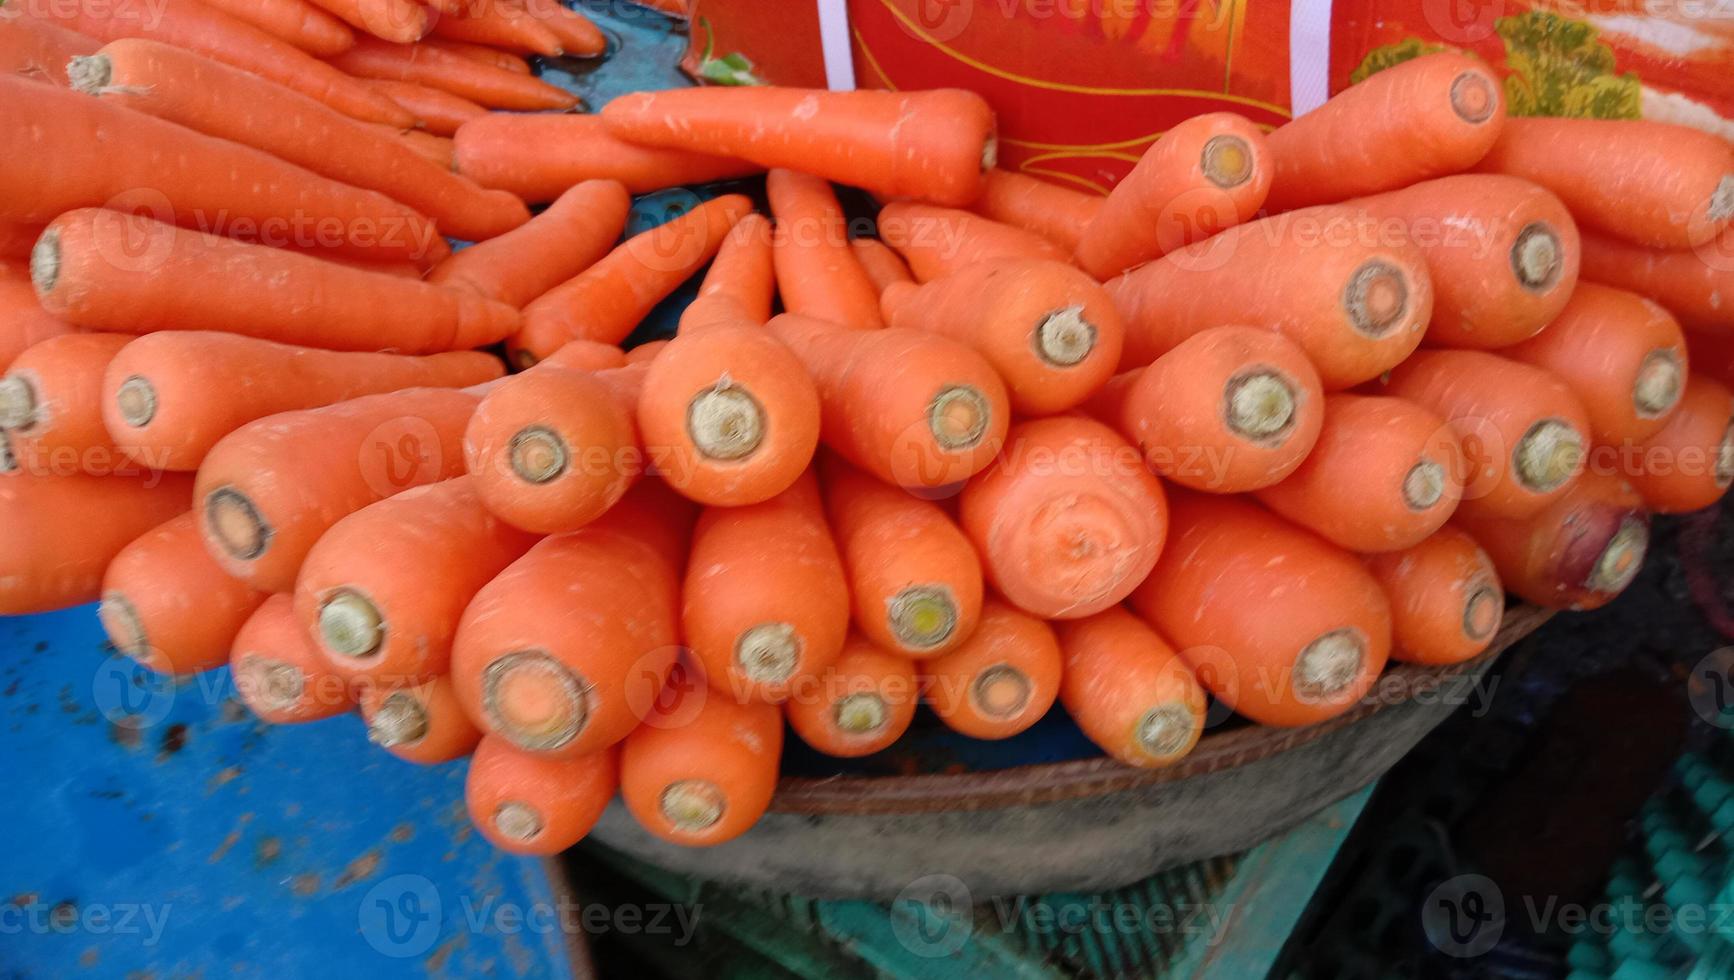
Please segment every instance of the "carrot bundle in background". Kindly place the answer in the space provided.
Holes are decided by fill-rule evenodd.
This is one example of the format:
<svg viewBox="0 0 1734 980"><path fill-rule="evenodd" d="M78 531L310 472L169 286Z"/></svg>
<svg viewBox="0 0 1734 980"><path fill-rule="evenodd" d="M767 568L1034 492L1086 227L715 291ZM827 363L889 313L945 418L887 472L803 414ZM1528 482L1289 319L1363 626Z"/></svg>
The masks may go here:
<svg viewBox="0 0 1734 980"><path fill-rule="evenodd" d="M1668 309L1685 327L1711 334L1734 334L1734 303L1727 298L1734 295L1734 232L1728 232L1699 249L1667 251L1644 248L1610 237L1590 233L1583 235L1581 278L1644 295Z"/></svg>
<svg viewBox="0 0 1734 980"><path fill-rule="evenodd" d="M996 598L985 601L979 624L963 644L938 657L919 663L922 696L947 727L971 737L983 739L1007 738L1028 729L1045 715L1059 695L1063 665L1060 646L1051 625Z"/></svg>
<svg viewBox="0 0 1734 980"><path fill-rule="evenodd" d="M185 512L144 533L115 555L103 577L98 617L111 644L120 652L159 673L187 676L227 664L234 640L241 627L269 595L227 575L206 552L193 513Z"/></svg>
<svg viewBox="0 0 1734 980"><path fill-rule="evenodd" d="M456 4L460 9L455 13L442 13L432 18L431 36L502 48L526 51L550 57L556 57L567 53L560 37L539 21L522 10L502 2ZM570 52L574 55L599 52L601 45L597 44L591 52Z"/></svg>
<svg viewBox="0 0 1734 980"><path fill-rule="evenodd" d="M1065 660L1059 699L1087 737L1106 753L1129 765L1154 768L1173 764L1192 750L1202 734L1207 706L1205 692L1183 659L1149 625L1118 605L1090 617L1057 624L1058 636Z"/></svg>
<svg viewBox="0 0 1734 980"><path fill-rule="evenodd" d="M897 251L917 280L924 283L983 261L1013 259L1042 259L1064 261L1068 256L1044 237L1013 226L1001 224L970 212L907 201L894 201L882 207L876 223L880 239Z"/></svg>
<svg viewBox="0 0 1734 980"><path fill-rule="evenodd" d="M316 651L293 615L291 596L280 592L264 600L241 627L234 640L229 662L238 697L258 718L272 724L306 723L344 714L353 709L358 692L346 680L333 673Z"/></svg>
<svg viewBox="0 0 1734 980"><path fill-rule="evenodd" d="M11 451L21 465L54 465L63 460L87 462L86 453L108 449L112 444L103 422L99 394L105 369L132 337L124 334L96 333L73 333L47 339L20 354L0 381L0 429L6 429ZM112 466L116 459L102 460Z"/></svg>
<svg viewBox="0 0 1734 980"><path fill-rule="evenodd" d="M520 309L564 281L590 267L612 249L625 225L632 202L622 186L615 181L588 181L575 186L528 223L497 238L462 250L434 268L428 278L433 284L468 287L483 296Z"/></svg>
<svg viewBox="0 0 1734 980"><path fill-rule="evenodd" d="M784 705L790 726L805 743L828 755L843 758L866 756L892 745L910 727L919 698L917 677L911 661L878 648L859 634L850 634L836 660L809 684L803 685Z"/></svg>
<svg viewBox="0 0 1734 980"><path fill-rule="evenodd" d="M621 796L627 808L645 829L659 838L688 846L711 846L736 838L752 827L768 808L776 788L784 734L782 716L776 706L711 695L694 707L677 698L667 705L661 699L621 747Z"/></svg>
<svg viewBox="0 0 1734 980"><path fill-rule="evenodd" d="M882 328L877 291L850 249L844 216L830 185L820 178L779 168L768 172L766 189L775 221L773 257L777 287L788 312L858 329Z"/></svg>
<svg viewBox="0 0 1734 980"><path fill-rule="evenodd" d="M706 183L763 172L764 166L702 152L649 148L628 143L611 135L599 116L580 114L533 114L496 112L465 122L454 136L456 170L485 187L510 191L531 204L554 200L569 188L588 180L617 180L635 195L682 185Z"/></svg>
<svg viewBox="0 0 1734 980"><path fill-rule="evenodd" d="M247 23L266 33L317 57L328 57L346 50L355 43L354 33L340 20L308 0L200 0L206 5Z"/></svg>
<svg viewBox="0 0 1734 980"><path fill-rule="evenodd" d="M395 687L372 685L363 688L358 705L367 728L369 740L401 759L421 765L433 765L470 755L481 739L481 733L464 713L449 679L442 675L418 684Z"/></svg>
<svg viewBox="0 0 1734 980"><path fill-rule="evenodd" d="M608 39L591 20L558 0L506 0L507 5L516 10L521 9L523 13L539 22L557 36L567 56L587 58L604 54Z"/></svg>
<svg viewBox="0 0 1734 980"><path fill-rule="evenodd" d="M330 64L358 78L408 82L442 90L489 108L525 111L571 109L579 100L566 91L534 78L443 50L405 43L394 44L364 36L350 49L330 59Z"/></svg>
<svg viewBox="0 0 1734 980"><path fill-rule="evenodd" d="M1620 471L1641 494L1647 507L1661 513L1691 512L1715 505L1727 492L1734 479L1734 394L1726 385L1695 371L1687 380L1677 409L1662 427L1638 446L1634 458L1625 457L1624 446L1616 456L1625 458Z"/></svg>
<svg viewBox="0 0 1734 980"><path fill-rule="evenodd" d="M583 838L599 819L620 785L617 752L608 750L574 758L550 758L518 751L502 738L492 735L484 737L476 748L468 770L465 794L467 808L473 824L493 845L512 854L545 856L559 854Z"/></svg>
<svg viewBox="0 0 1734 980"><path fill-rule="evenodd" d="M1087 227L1100 211L1104 198L1073 190L1024 174L995 168L984 173L981 193L970 206L971 210L993 220L1040 234L1069 253L1075 250Z"/></svg>
<svg viewBox="0 0 1734 980"><path fill-rule="evenodd" d="M1446 664L1464 662L1482 654L1493 640L1503 618L1504 592L1498 575L1486 553L1465 532L1448 525L1411 548L1366 557L1367 568L1379 581L1392 607L1393 633L1392 659L1409 663Z"/></svg>
<svg viewBox="0 0 1734 980"><path fill-rule="evenodd" d="M1492 560L1505 589L1541 606L1581 610L1597 608L1614 599L1637 575L1650 541L1649 518L1642 499L1623 477L1590 469L1578 480L1531 513L1521 518L1464 509L1454 522L1478 542Z"/></svg>

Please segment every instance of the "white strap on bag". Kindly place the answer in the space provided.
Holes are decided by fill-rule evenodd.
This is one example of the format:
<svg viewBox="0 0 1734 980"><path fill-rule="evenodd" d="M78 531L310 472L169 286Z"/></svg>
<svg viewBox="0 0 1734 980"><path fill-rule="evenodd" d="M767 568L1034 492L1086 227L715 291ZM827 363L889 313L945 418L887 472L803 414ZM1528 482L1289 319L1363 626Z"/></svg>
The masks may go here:
<svg viewBox="0 0 1734 980"><path fill-rule="evenodd" d="M847 0L817 0L823 59L828 88L836 92L856 89L850 38Z"/></svg>
<svg viewBox="0 0 1734 980"><path fill-rule="evenodd" d="M1292 0L1290 15L1290 99L1292 115L1298 117L1323 104L1329 97L1332 0Z"/></svg>

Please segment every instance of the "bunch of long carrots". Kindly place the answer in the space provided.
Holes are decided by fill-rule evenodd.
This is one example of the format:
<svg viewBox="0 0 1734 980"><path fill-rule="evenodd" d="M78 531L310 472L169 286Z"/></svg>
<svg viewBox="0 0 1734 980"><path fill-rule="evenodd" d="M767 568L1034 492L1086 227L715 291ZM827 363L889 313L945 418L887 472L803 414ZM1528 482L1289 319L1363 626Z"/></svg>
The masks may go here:
<svg viewBox="0 0 1734 980"><path fill-rule="evenodd" d="M1314 725L1361 704L1389 661L1446 667L1484 656L1497 639L1508 591L1547 607L1588 608L1611 601L1638 572L1651 515L1714 506L1734 479L1734 150L1716 138L1660 124L1506 118L1501 86L1479 62L1442 52L1391 67L1268 135L1235 114L1201 115L1168 131L1104 199L997 169L994 112L974 93L705 88L624 95L590 116L558 113L576 100L534 77L534 57L603 54L606 39L580 15L541 0L469 6L408 0L172 0L157 27L35 12L0 24L14 162L0 179L0 515L0 612L26 613L93 601L116 648L165 674L230 668L240 696L263 720L290 724L359 713L373 742L418 765L470 757L466 804L480 832L507 851L552 854L585 836L615 796L652 835L699 847L741 836L773 805L785 732L838 758L886 751L916 722L918 706L970 738L1007 739L1061 708L1105 753L1133 767L1176 765L1201 739L1212 700L1259 725ZM629 235L633 195L763 175L769 214L726 186ZM655 308L697 278L673 337L622 349ZM879 197L875 235L852 234L835 182Z"/></svg>

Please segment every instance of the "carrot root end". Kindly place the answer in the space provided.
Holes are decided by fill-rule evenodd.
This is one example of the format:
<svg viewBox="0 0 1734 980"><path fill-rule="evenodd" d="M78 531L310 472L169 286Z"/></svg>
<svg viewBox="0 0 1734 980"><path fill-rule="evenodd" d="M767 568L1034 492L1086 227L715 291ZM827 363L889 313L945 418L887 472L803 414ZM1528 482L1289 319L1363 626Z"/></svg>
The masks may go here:
<svg viewBox="0 0 1734 980"><path fill-rule="evenodd" d="M527 804L517 801L504 801L497 806L492 816L493 828L504 838L521 843L529 842L542 833L545 824L538 812Z"/></svg>
<svg viewBox="0 0 1734 980"><path fill-rule="evenodd" d="M727 803L725 793L711 781L699 779L689 779L675 782L665 787L659 799L659 808L663 816L674 826L683 831L695 833L710 828L722 819Z"/></svg>
<svg viewBox="0 0 1734 980"><path fill-rule="evenodd" d="M1596 560L1595 565L1585 585L1593 591L1611 593L1622 591L1638 574L1648 547L1650 535L1647 523L1642 519L1628 516L1622 520L1620 526Z"/></svg>
<svg viewBox="0 0 1734 980"><path fill-rule="evenodd" d="M1482 585L1469 596L1465 603L1462 625L1465 636L1474 641L1483 641L1490 637L1496 629L1502 617L1504 604L1502 594L1491 585Z"/></svg>
<svg viewBox="0 0 1734 980"><path fill-rule="evenodd" d="M1485 73L1478 71L1465 71L1454 79L1450 88L1449 99L1452 109L1463 121L1474 124L1486 122L1494 114L1498 101L1493 83Z"/></svg>
<svg viewBox="0 0 1734 980"><path fill-rule="evenodd" d="M377 653L383 641L384 620L374 603L359 593L346 589L337 592L321 606L318 617L319 635L326 648L345 657L360 658Z"/></svg>
<svg viewBox="0 0 1734 980"><path fill-rule="evenodd" d="M1302 650L1292 670L1293 691L1300 700L1313 702L1329 700L1348 688L1361 673L1366 655L1366 642L1356 629L1338 629L1318 637Z"/></svg>
<svg viewBox="0 0 1734 980"><path fill-rule="evenodd" d="M0 428L11 430L27 428L36 421L38 402L34 385L27 378L17 375L11 375L0 380Z"/></svg>
<svg viewBox="0 0 1734 980"><path fill-rule="evenodd" d="M1408 507L1416 511L1424 511L1436 505L1443 496L1446 482L1446 471L1443 465L1432 459L1423 459L1410 468L1403 482L1403 499Z"/></svg>
<svg viewBox="0 0 1734 980"><path fill-rule="evenodd" d="M207 496L205 505L206 519L217 540L228 556L237 561L251 561L263 555L269 546L273 532L250 498L232 487L224 486L213 491Z"/></svg>
<svg viewBox="0 0 1734 980"><path fill-rule="evenodd" d="M1205 177L1218 187L1226 190L1244 184L1253 174L1253 153L1245 140L1235 135L1217 135L1205 143L1201 154L1200 166Z"/></svg>
<svg viewBox="0 0 1734 980"><path fill-rule="evenodd" d="M483 709L491 728L521 749L534 752L558 750L577 738L589 720L585 695L588 685L550 654L537 650L524 650L507 654L489 664L483 674Z"/></svg>
<svg viewBox="0 0 1734 980"><path fill-rule="evenodd" d="M1532 292L1544 292L1555 285L1562 270L1563 252L1557 233L1545 222L1534 222L1524 227L1519 233L1511 249L1510 260L1513 271L1521 286Z"/></svg>
<svg viewBox="0 0 1734 980"><path fill-rule="evenodd" d="M1227 427L1237 435L1250 440L1269 443L1280 441L1292 426L1297 406L1296 391L1286 378L1270 370L1259 370L1242 374L1230 380L1224 391L1224 408Z"/></svg>
<svg viewBox="0 0 1734 980"><path fill-rule="evenodd" d="M1673 349L1661 348L1652 351L1645 356L1633 387L1633 403L1638 415L1644 418L1658 418L1673 409L1683 393L1684 375L1678 354Z"/></svg>
<svg viewBox="0 0 1734 980"><path fill-rule="evenodd" d="M1374 339L1383 338L1408 312L1409 287L1403 272L1391 263L1375 258L1357 268L1344 290L1343 306L1352 326L1357 332Z"/></svg>
<svg viewBox="0 0 1734 980"><path fill-rule="evenodd" d="M753 454L762 442L766 427L765 412L756 398L747 390L730 382L725 376L714 386L700 393L689 402L686 423L687 433L697 451L707 459L726 461L740 460Z"/></svg>
<svg viewBox="0 0 1734 980"><path fill-rule="evenodd" d="M98 618L111 642L119 652L147 666L153 666L152 662L156 659L150 648L143 624L134 605L120 592L108 591L102 596L98 611Z"/></svg>
<svg viewBox="0 0 1734 980"><path fill-rule="evenodd" d="M57 283L61 264L60 234L58 230L51 228L43 233L32 248L29 260L29 272L32 282L40 295L53 291Z"/></svg>
<svg viewBox="0 0 1734 980"><path fill-rule="evenodd" d="M1152 758L1165 759L1183 752L1192 742L1196 719L1193 711L1183 703L1172 702L1154 706L1140 718L1135 731L1136 744Z"/></svg>
<svg viewBox="0 0 1734 980"><path fill-rule="evenodd" d="M1031 680L1024 673L1007 664L1001 663L990 666L978 674L971 686L970 692L971 700L982 714L991 718L1002 719L1014 717L1026 707L1032 692Z"/></svg>
<svg viewBox="0 0 1734 980"><path fill-rule="evenodd" d="M541 426L532 426L521 430L513 435L508 446L508 460L512 472L527 483L538 485L552 481L564 473L569 466L570 454L565 440L548 428Z"/></svg>
<svg viewBox="0 0 1734 980"><path fill-rule="evenodd" d="M142 428L152 421L158 408L158 400L154 387L148 379L138 374L127 378L117 389L116 402L121 418L126 424L135 428Z"/></svg>
<svg viewBox="0 0 1734 980"><path fill-rule="evenodd" d="M301 699L305 691L306 681L305 673L293 663L246 654L239 662L240 674L238 680L259 704L271 711L286 711L294 707Z"/></svg>
<svg viewBox="0 0 1734 980"><path fill-rule="evenodd" d="M1034 334L1035 345L1038 355L1048 364L1057 367L1070 367L1082 362L1094 349L1097 339L1097 328L1083 316L1082 306L1072 306L1048 314L1039 323Z"/></svg>
<svg viewBox="0 0 1734 980"><path fill-rule="evenodd" d="M426 707L409 691L396 691L388 696L368 723L368 739L386 749L414 744L425 738L430 727Z"/></svg>
<svg viewBox="0 0 1734 980"><path fill-rule="evenodd" d="M948 641L956 630L959 612L950 591L942 586L918 585L908 587L898 592L888 601L887 620L890 631L905 648L918 651L930 650Z"/></svg>
<svg viewBox="0 0 1734 980"><path fill-rule="evenodd" d="M750 681L757 683L780 683L792 676L799 662L803 644L796 630L786 622L761 623L742 632L737 639L734 652L736 664Z"/></svg>
<svg viewBox="0 0 1734 980"><path fill-rule="evenodd" d="M984 436L992 420L992 408L987 399L975 387L955 385L942 389L930 403L928 411L929 430L941 448L948 450L965 450L975 447Z"/></svg>
<svg viewBox="0 0 1734 980"><path fill-rule="evenodd" d="M1583 438L1576 428L1559 419L1544 419L1534 424L1519 441L1514 450L1513 463L1518 482L1526 489L1538 493L1548 493L1563 485L1576 471L1583 457Z"/></svg>

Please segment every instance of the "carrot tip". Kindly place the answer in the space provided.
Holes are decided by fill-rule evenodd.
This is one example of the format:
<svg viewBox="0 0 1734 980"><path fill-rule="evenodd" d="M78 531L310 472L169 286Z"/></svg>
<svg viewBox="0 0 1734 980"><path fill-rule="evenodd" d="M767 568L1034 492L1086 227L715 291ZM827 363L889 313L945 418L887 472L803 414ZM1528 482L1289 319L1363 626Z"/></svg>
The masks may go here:
<svg viewBox="0 0 1734 980"><path fill-rule="evenodd" d="M1267 370L1236 375L1225 388L1224 403L1227 426L1236 434L1250 440L1271 443L1281 442L1291 427L1296 409L1295 389L1283 376Z"/></svg>
<svg viewBox="0 0 1734 980"><path fill-rule="evenodd" d="M1200 164L1203 174L1218 187L1228 189L1238 186L1251 177L1253 168L1253 154L1245 139L1227 134L1214 137L1205 144L1201 155Z"/></svg>
<svg viewBox="0 0 1734 980"><path fill-rule="evenodd" d="M978 674L971 687L971 698L978 710L986 716L999 719L1015 717L1027 705L1032 691L1032 685L1026 674L1007 664L1001 663L990 666Z"/></svg>
<svg viewBox="0 0 1734 980"><path fill-rule="evenodd" d="M239 671L238 683L251 693L253 699L268 710L283 711L295 706L303 696L306 679L304 672L294 664L249 654L242 657L237 666Z"/></svg>
<svg viewBox="0 0 1734 980"><path fill-rule="evenodd" d="M330 650L346 657L359 658L374 654L379 648L383 639L383 617L372 602L358 593L348 590L340 590L320 607L318 619L319 632L322 643Z"/></svg>
<svg viewBox="0 0 1734 980"><path fill-rule="evenodd" d="M801 639L793 627L786 622L761 623L744 631L738 637L735 648L735 660L748 679L756 683L775 683L787 680L794 672L798 664L802 647Z"/></svg>
<svg viewBox="0 0 1734 980"><path fill-rule="evenodd" d="M1633 388L1633 401L1639 417L1656 418L1672 410L1682 395L1684 384L1683 372L1679 357L1675 351L1666 348L1653 350L1645 356Z"/></svg>
<svg viewBox="0 0 1734 980"><path fill-rule="evenodd" d="M386 749L414 744L426 737L428 730L428 716L425 706L412 694L406 691L396 691L389 695L373 715L368 724L368 739Z"/></svg>
<svg viewBox="0 0 1734 980"><path fill-rule="evenodd" d="M890 631L904 647L915 650L926 650L941 645L953 635L957 625L958 611L949 589L942 586L916 585L902 589L888 601L887 620Z"/></svg>
<svg viewBox="0 0 1734 980"><path fill-rule="evenodd" d="M231 487L224 486L213 491L206 497L206 518L219 543L230 557L238 561L249 561L259 558L268 549L273 533L250 498Z"/></svg>
<svg viewBox="0 0 1734 980"><path fill-rule="evenodd" d="M1512 248L1510 258L1512 268L1520 284L1532 292L1542 292L1552 287L1558 279L1563 263L1562 251L1558 237L1552 228L1544 222L1533 222L1520 231Z"/></svg>
<svg viewBox="0 0 1734 980"><path fill-rule="evenodd" d="M1035 332L1036 350L1043 360L1056 367L1074 366L1084 360L1093 351L1097 338L1097 328L1082 316L1082 306L1072 306L1049 314L1038 325Z"/></svg>
<svg viewBox="0 0 1734 980"><path fill-rule="evenodd" d="M1416 511L1424 511L1436 505L1444 494L1446 475L1445 468L1435 460L1424 459L1412 466L1406 475L1403 484L1403 497L1407 506Z"/></svg>
<svg viewBox="0 0 1734 980"><path fill-rule="evenodd" d="M1409 293L1408 283L1402 271L1390 263L1380 259L1374 259L1358 267L1343 292L1343 306L1354 329L1364 335L1375 339L1384 336L1407 313Z"/></svg>
<svg viewBox="0 0 1734 980"><path fill-rule="evenodd" d="M1728 174L1722 178L1712 196L1707 211L1707 219L1712 222L1721 222L1734 217L1734 174Z"/></svg>
<svg viewBox="0 0 1734 980"><path fill-rule="evenodd" d="M975 387L958 385L945 388L930 403L928 414L930 431L941 448L948 450L965 450L975 447L984 436L991 422L992 409L986 398Z"/></svg>
<svg viewBox="0 0 1734 980"><path fill-rule="evenodd" d="M36 421L37 398L35 388L26 378L14 375L0 379L0 429L25 429Z"/></svg>
<svg viewBox="0 0 1734 980"><path fill-rule="evenodd" d="M1513 460L1518 481L1528 490L1539 493L1547 493L1559 487L1576 471L1583 455L1583 437L1572 424L1556 419L1544 419L1533 425L1519 441L1514 451Z"/></svg>
<svg viewBox="0 0 1734 980"><path fill-rule="evenodd" d="M678 781L667 786L660 796L659 807L664 817L677 828L689 832L703 831L720 821L726 809L726 797L719 787L707 780L690 779Z"/></svg>
<svg viewBox="0 0 1734 980"><path fill-rule="evenodd" d="M143 376L135 375L127 378L117 389L116 402L121 418L126 424L135 428L142 428L153 420L158 407L157 395L151 382Z"/></svg>
<svg viewBox="0 0 1734 980"><path fill-rule="evenodd" d="M516 801L506 801L497 806L492 816L493 828L504 838L522 843L528 842L541 834L544 828L544 822L539 813L527 804Z"/></svg>
<svg viewBox="0 0 1734 980"><path fill-rule="evenodd" d="M888 719L889 713L883 698L877 692L859 692L845 697L836 702L833 710L834 722L839 731L853 735L862 736L874 734L883 728Z"/></svg>
<svg viewBox="0 0 1734 980"><path fill-rule="evenodd" d="M713 387L698 394L689 402L686 423L688 436L699 453L709 459L729 461L739 460L753 454L761 443L766 429L765 414L761 405L747 390L731 383L725 377Z"/></svg>
<svg viewBox="0 0 1734 980"><path fill-rule="evenodd" d="M1301 652L1292 671L1293 691L1302 701L1321 701L1330 699L1349 687L1361 672L1366 654L1366 643L1358 631L1351 629L1338 629L1318 637Z"/></svg>
<svg viewBox="0 0 1734 980"><path fill-rule="evenodd" d="M1453 110L1464 121L1475 124L1485 122L1493 115L1497 105L1497 100L1492 82L1485 73L1473 70L1463 72L1455 78L1450 88L1449 98Z"/></svg>
<svg viewBox="0 0 1734 980"><path fill-rule="evenodd" d="M1159 759L1174 756L1186 750L1193 740L1196 719L1193 711L1184 704L1172 702L1153 707L1139 720L1136 730L1136 742L1148 755Z"/></svg>
<svg viewBox="0 0 1734 980"><path fill-rule="evenodd" d="M1621 592L1636 576L1642 565L1650 537L1647 523L1641 519L1629 516L1622 520L1620 527L1611 538L1599 557L1585 586L1594 592Z"/></svg>
<svg viewBox="0 0 1734 980"><path fill-rule="evenodd" d="M112 63L110 57L100 54L72 57L66 67L70 86L76 91L87 94L95 95L108 86L112 78Z"/></svg>
<svg viewBox="0 0 1734 980"><path fill-rule="evenodd" d="M52 291L57 283L61 260L60 234L57 229L51 228L44 231L32 248L29 263L29 271L32 282L39 294L45 294Z"/></svg>
<svg viewBox="0 0 1734 980"><path fill-rule="evenodd" d="M546 653L534 649L509 653L489 664L483 675L483 708L493 730L526 751L550 751L560 749L575 739L588 723L588 709L585 697L586 684L565 666Z"/></svg>
<svg viewBox="0 0 1734 980"><path fill-rule="evenodd" d="M512 436L508 451L509 464L514 474L530 484L546 484L565 472L569 464L569 452L566 442L557 434L544 426L532 426L521 430Z"/></svg>
<svg viewBox="0 0 1734 980"><path fill-rule="evenodd" d="M98 611L99 620L112 644L119 652L147 666L155 659L150 650L143 626L135 607L120 592L108 591L102 597Z"/></svg>
<svg viewBox="0 0 1734 980"><path fill-rule="evenodd" d="M1490 585L1483 585L1472 593L1466 601L1463 618L1463 629L1466 636L1474 641L1482 641L1491 636L1501 620L1503 611L1503 597L1499 591Z"/></svg>

